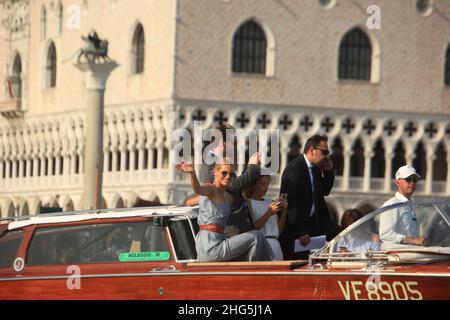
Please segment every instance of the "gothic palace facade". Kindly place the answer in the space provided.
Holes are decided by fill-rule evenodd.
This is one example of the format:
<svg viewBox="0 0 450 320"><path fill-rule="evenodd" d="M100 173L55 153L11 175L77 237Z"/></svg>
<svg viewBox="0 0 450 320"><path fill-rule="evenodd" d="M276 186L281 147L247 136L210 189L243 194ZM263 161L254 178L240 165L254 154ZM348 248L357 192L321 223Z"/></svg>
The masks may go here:
<svg viewBox="0 0 450 320"><path fill-rule="evenodd" d="M0 0L0 69L2 73L0 96L0 211L2 217L37 213L44 207L59 207L65 210L81 209L85 119L85 90L83 74L74 67L77 51L83 44L80 38L93 28L110 43L109 54L120 66L110 75L105 92L104 146L104 180L103 187L104 205L109 208L133 206L138 199L180 204L192 193L189 183L176 173L171 163L171 133L178 128L192 128L194 119L203 121L205 129L226 121L237 128L268 128L280 130L281 171L289 160L298 155L307 137L318 132L328 133L336 169L336 183L328 202L333 213L339 216L346 208L357 207L366 210L376 208L393 194L392 178L397 168L406 163L414 165L424 179L419 183L416 198L443 198L450 195L450 2L445 0L157 0ZM272 181L271 195L275 196L279 180L277 175Z"/></svg>

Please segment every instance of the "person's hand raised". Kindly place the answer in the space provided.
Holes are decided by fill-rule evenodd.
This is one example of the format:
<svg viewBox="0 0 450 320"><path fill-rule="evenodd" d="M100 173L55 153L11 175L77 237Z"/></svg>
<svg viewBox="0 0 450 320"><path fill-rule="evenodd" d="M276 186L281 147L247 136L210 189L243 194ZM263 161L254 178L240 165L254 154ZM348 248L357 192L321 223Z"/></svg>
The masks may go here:
<svg viewBox="0 0 450 320"><path fill-rule="evenodd" d="M176 164L176 170L182 172L187 173L191 173L195 172L194 166L190 163L188 163L183 161L182 160L180 164Z"/></svg>
<svg viewBox="0 0 450 320"><path fill-rule="evenodd" d="M261 164L261 154L258 152L257 152L253 154L249 159L248 165L255 165L260 166Z"/></svg>

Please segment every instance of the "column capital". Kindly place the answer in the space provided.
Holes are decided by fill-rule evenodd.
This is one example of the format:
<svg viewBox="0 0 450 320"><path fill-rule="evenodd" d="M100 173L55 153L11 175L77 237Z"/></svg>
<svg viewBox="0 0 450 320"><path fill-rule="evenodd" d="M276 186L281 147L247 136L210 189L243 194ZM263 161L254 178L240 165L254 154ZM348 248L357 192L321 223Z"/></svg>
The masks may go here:
<svg viewBox="0 0 450 320"><path fill-rule="evenodd" d="M73 64L73 65L85 74L85 82L87 90L104 90L105 88L106 82L110 74L113 70L119 66L115 61L110 61L103 63L94 63L90 62Z"/></svg>

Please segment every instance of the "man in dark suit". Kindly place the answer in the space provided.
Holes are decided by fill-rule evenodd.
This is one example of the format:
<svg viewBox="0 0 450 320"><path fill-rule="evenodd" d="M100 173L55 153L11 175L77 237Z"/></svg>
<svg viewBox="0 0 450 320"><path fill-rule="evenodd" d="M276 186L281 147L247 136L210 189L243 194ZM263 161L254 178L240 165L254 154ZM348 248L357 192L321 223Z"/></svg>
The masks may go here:
<svg viewBox="0 0 450 320"><path fill-rule="evenodd" d="M333 164L329 157L328 138L326 135L314 135L308 139L305 145L303 154L290 162L286 167L282 175L281 188L280 193L288 193L288 210L286 224L279 240L286 260L306 259L309 252L299 253L294 252L295 240L299 239L301 244L305 246L310 243L310 238L313 236L326 235L328 242L339 233L339 227L335 221L331 218L325 200L325 196L328 196L334 184L334 179Z"/></svg>

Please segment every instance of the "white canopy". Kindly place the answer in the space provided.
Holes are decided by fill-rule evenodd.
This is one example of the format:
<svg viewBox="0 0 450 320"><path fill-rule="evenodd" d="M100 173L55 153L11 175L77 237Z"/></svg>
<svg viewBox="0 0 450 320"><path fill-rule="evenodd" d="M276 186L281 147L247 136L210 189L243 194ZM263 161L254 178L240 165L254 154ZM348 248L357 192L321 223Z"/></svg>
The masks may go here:
<svg viewBox="0 0 450 320"><path fill-rule="evenodd" d="M125 209L118 211L108 211L85 213L82 212L64 215L64 214L48 216L47 215L37 216L22 220L9 223L8 230L13 230L25 227L25 226L43 224L52 224L68 222L74 222L98 219L124 218L127 217L141 217L157 215L183 215L196 216L195 212L193 211L191 207L179 207L170 206L166 207L145 208L139 209Z"/></svg>

